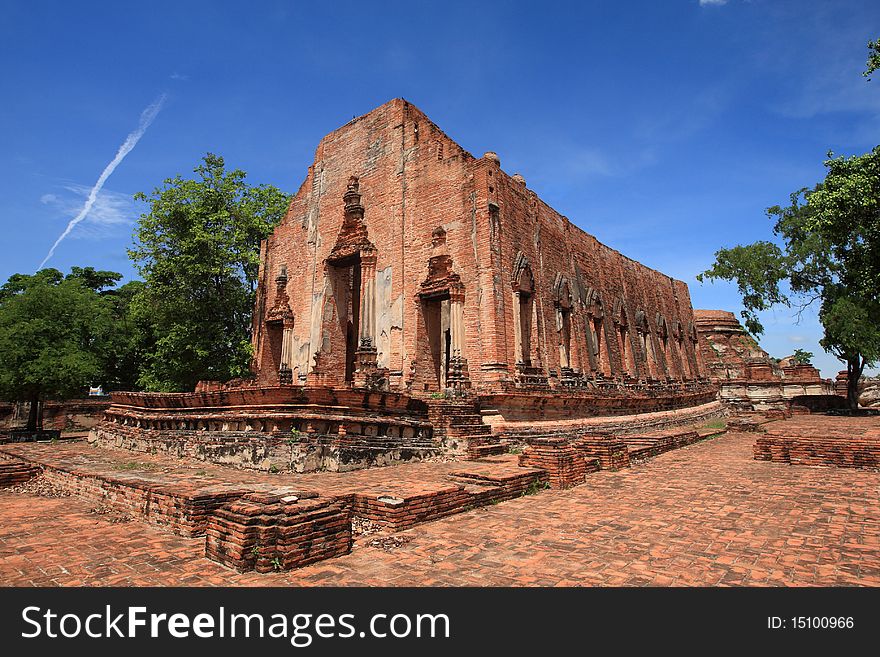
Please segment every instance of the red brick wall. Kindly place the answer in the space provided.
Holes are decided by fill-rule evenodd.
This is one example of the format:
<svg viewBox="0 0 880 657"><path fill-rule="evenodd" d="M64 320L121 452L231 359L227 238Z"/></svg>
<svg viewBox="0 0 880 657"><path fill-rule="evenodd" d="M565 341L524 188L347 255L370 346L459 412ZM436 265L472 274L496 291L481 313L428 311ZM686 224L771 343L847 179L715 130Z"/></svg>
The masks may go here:
<svg viewBox="0 0 880 657"><path fill-rule="evenodd" d="M701 373L687 332L693 319L688 286L623 256L576 227L543 202L521 180L502 172L496 157L474 158L438 129L422 112L399 98L329 134L318 146L316 157L285 218L264 247L255 319L255 365L260 383L277 383L277 335L270 337L264 319L277 300L275 278L285 264L296 346L292 364L302 371L312 367L314 353L321 347L320 364L327 383L340 384L344 376L344 343L334 305L326 302L325 261L337 242L345 214L343 198L350 176L358 176L367 235L377 252L377 280L384 285L390 275L387 294L377 286L376 311L380 328L376 336L380 365L389 369L391 386L421 391L432 378L417 292L428 275L428 262L433 256L448 255L465 291L463 356L468 360L470 379L480 390L496 387L514 376L514 313L511 281L519 252L530 262L535 282L535 314L532 333L533 354L545 370L559 370L560 364L553 286L560 276L567 280L573 298L571 364L589 374L591 369L585 323L589 290L597 292L604 309L606 375L622 376L624 369L612 316L618 301L628 324L639 377L647 374L636 338L636 311L644 311L653 335L657 377L694 378ZM668 357L663 355L658 337L657 315L666 319L669 332ZM674 326L681 322L683 354L673 336ZM445 245L431 238L437 227L445 230Z"/></svg>

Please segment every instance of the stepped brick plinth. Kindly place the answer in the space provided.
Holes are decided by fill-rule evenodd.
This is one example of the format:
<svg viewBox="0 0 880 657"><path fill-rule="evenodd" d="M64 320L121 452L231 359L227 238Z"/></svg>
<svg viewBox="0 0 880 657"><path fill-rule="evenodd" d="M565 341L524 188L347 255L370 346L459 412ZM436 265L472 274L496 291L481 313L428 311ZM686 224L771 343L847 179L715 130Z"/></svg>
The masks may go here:
<svg viewBox="0 0 880 657"><path fill-rule="evenodd" d="M250 493L215 510L207 524L205 553L207 557L242 572L252 570L263 573L278 570L288 570L351 552L352 542L350 506L339 498L322 498L313 493L294 493L287 495Z"/></svg>
<svg viewBox="0 0 880 657"><path fill-rule="evenodd" d="M0 488L10 487L24 483L41 473L41 467L16 460L0 460Z"/></svg>
<svg viewBox="0 0 880 657"><path fill-rule="evenodd" d="M573 446L571 439L565 437L549 436L547 437L531 437L519 458L520 465L527 467L540 468L547 472L551 487L563 489L579 485L584 482L588 470L593 471L598 470L598 461L594 459L587 460L582 452Z"/></svg>
<svg viewBox="0 0 880 657"><path fill-rule="evenodd" d="M574 441L573 446L587 459L597 459L602 470L617 470L630 466L630 456L626 443L620 438L609 435L583 435Z"/></svg>

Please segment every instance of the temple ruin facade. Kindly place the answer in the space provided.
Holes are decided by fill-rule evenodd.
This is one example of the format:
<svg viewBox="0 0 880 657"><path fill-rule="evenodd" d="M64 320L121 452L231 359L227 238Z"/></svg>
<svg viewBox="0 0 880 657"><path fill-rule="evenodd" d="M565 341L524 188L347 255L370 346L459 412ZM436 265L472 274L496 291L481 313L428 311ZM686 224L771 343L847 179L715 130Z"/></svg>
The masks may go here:
<svg viewBox="0 0 880 657"><path fill-rule="evenodd" d="M516 390L580 389L605 383L694 382L705 378L687 286L605 246L544 203L519 175L507 175L493 152L476 159L451 140L420 111L403 100L394 100L325 137L285 219L263 246L254 333L255 367L260 384L363 386L417 394L463 388L495 393Z"/></svg>
<svg viewBox="0 0 880 657"><path fill-rule="evenodd" d="M542 201L521 176L505 173L495 152L474 158L410 103L397 98L325 136L283 220L261 247L258 289L253 320L254 380L236 384L202 383L194 394L118 393L94 439L137 449L159 449L253 467L304 470L364 467L447 452L482 456L497 451L502 441L562 433L573 435L634 431L699 421L721 414L716 387L709 379L686 284L641 264L603 244Z"/></svg>

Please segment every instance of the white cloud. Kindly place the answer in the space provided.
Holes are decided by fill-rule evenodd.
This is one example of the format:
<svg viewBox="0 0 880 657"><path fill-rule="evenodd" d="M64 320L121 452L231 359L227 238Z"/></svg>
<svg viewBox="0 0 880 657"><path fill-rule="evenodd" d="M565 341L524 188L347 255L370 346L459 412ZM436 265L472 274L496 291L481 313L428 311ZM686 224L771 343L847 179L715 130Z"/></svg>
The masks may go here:
<svg viewBox="0 0 880 657"><path fill-rule="evenodd" d="M169 77L173 80L180 81L186 81L189 79L189 75L181 74L177 72L173 72Z"/></svg>
<svg viewBox="0 0 880 657"><path fill-rule="evenodd" d="M72 230L86 218L92 210L106 181L128 154L136 145L156 117L165 102L166 94L162 94L142 112L138 126L133 132L128 135L114 157L103 170L94 186L89 189L85 203L74 218L70 220L65 229L53 244L46 256L40 264L38 269L42 268L53 255L60 243L70 234Z"/></svg>
<svg viewBox="0 0 880 657"><path fill-rule="evenodd" d="M118 228L133 225L139 211L131 195L102 189L97 195L88 215L78 225L78 229L69 236L73 238L100 238L116 233ZM62 186L64 192L43 194L40 198L40 203L49 206L61 216L69 216L75 213L83 206L84 200L88 198L91 188L84 185L70 183Z"/></svg>
<svg viewBox="0 0 880 657"><path fill-rule="evenodd" d="M727 4L727 0L699 0L700 6L719 6Z"/></svg>

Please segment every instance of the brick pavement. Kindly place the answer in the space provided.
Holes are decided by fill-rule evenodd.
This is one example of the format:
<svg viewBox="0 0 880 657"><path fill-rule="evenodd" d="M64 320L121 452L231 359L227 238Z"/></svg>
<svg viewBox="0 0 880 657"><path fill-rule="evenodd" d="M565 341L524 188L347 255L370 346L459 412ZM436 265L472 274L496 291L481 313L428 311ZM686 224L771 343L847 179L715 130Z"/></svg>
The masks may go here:
<svg viewBox="0 0 880 657"><path fill-rule="evenodd" d="M470 585L880 585L880 473L760 462L752 459L753 434L731 434L665 454L627 470L592 474L584 485L564 491L548 491L417 526L402 533L360 536L352 554L290 572L264 575L236 573L203 558L203 539L182 538L136 521L113 523L113 517L90 514L88 503L74 498L46 498L0 491L0 584L9 585Z"/></svg>

